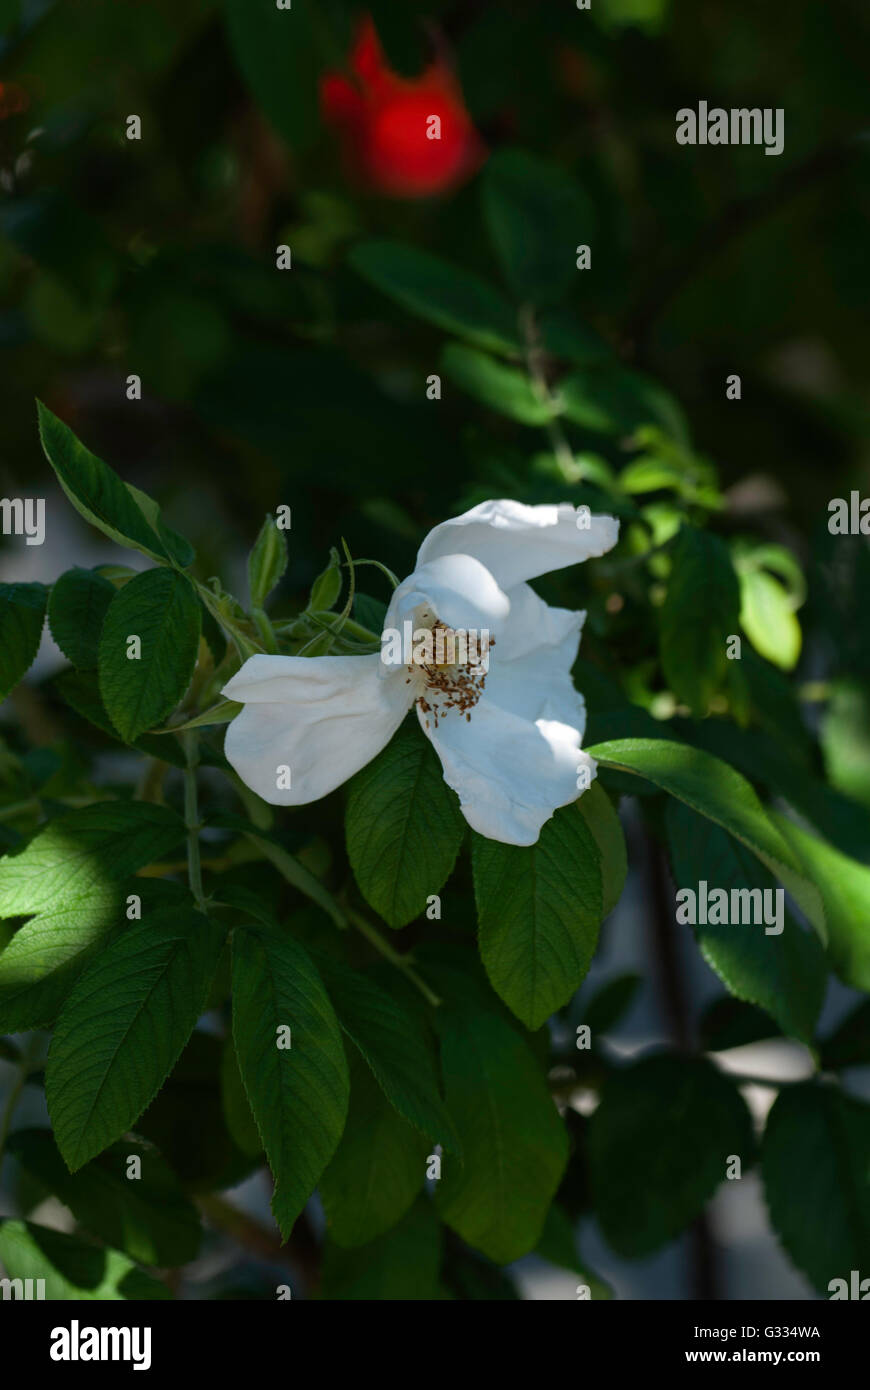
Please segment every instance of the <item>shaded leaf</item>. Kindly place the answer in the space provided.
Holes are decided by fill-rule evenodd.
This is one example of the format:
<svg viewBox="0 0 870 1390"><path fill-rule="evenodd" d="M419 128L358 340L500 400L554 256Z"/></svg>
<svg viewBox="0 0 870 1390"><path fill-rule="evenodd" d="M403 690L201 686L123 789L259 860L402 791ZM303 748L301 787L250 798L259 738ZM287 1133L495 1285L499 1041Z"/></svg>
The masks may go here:
<svg viewBox="0 0 870 1390"><path fill-rule="evenodd" d="M146 1108L173 1067L203 1009L223 941L222 933L197 910L191 907L159 909L116 937L80 975L58 1019L46 1066L46 1097L57 1143L70 1170L75 1172L132 1126Z"/></svg>
<svg viewBox="0 0 870 1390"><path fill-rule="evenodd" d="M464 1162L445 1158L436 1199L441 1218L467 1242L497 1263L508 1263L533 1249L540 1237L549 1206L564 1171L568 1154L568 1138L534 1057L524 1040L498 1016L469 1006L460 1010L439 1010L438 1020L447 1103L461 1140Z"/></svg>
<svg viewBox="0 0 870 1390"><path fill-rule="evenodd" d="M747 1167L755 1151L750 1113L734 1083L705 1059L660 1054L610 1073L602 1090L600 1102L590 1121L588 1150L595 1211L608 1242L621 1256L634 1258L651 1253L673 1239L695 1219L726 1174L728 1156L737 1155Z"/></svg>
<svg viewBox="0 0 870 1390"><path fill-rule="evenodd" d="M272 1208L285 1240L338 1145L345 1122L349 1095L349 1075L338 1022L320 978L305 950L292 937L274 930L237 929L233 939L233 1035L243 1081L276 1183ZM277 1046L285 1029L290 1028L290 1047Z"/></svg>
<svg viewBox="0 0 870 1390"><path fill-rule="evenodd" d="M438 893L452 870L466 829L455 793L447 786L436 752L415 723L407 721L385 749L350 781L346 817L346 839L351 866L364 897L391 927L402 927L425 909L428 897Z"/></svg>
<svg viewBox="0 0 870 1390"><path fill-rule="evenodd" d="M530 1030L541 1026L556 1009L567 1002L584 978L595 950L602 913L601 855L588 825L576 803L560 809L543 827L537 844L529 847L512 846L472 834L472 853L481 955L493 988Z"/></svg>
<svg viewBox="0 0 870 1390"><path fill-rule="evenodd" d="M105 617L99 645L99 687L109 717L124 739L131 741L158 724L176 707L188 687L197 658L200 632L200 608L194 591L188 580L172 569L151 569L133 579L116 594ZM130 659L129 638L139 637L142 656Z"/></svg>
<svg viewBox="0 0 870 1390"><path fill-rule="evenodd" d="M0 584L0 701L4 700L10 692L23 678L36 656L40 643L49 591L40 583Z"/></svg>

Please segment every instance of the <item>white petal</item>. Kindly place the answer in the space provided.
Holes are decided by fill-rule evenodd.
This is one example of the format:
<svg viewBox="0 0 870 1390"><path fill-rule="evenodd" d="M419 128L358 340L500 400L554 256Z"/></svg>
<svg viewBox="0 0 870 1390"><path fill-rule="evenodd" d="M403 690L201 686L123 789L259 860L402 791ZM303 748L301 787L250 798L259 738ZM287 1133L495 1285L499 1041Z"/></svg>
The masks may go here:
<svg viewBox="0 0 870 1390"><path fill-rule="evenodd" d="M445 781L458 793L464 816L473 829L487 837L505 843L526 846L536 843L543 825L557 808L578 798L578 767L585 766L595 776L595 762L580 750L577 730L557 721L543 720L533 722L492 704L484 697L471 712L470 721L453 713L440 719L437 729L420 714L421 725L430 738L443 765Z"/></svg>
<svg viewBox="0 0 870 1390"><path fill-rule="evenodd" d="M385 627L400 628L403 620L411 618L420 606L429 606L443 623L452 628L499 631L510 610L509 600L487 569L478 559L463 553L442 553L430 563L419 565L411 576L403 581L394 592L385 620Z"/></svg>
<svg viewBox="0 0 870 1390"><path fill-rule="evenodd" d="M570 503L529 505L510 500L491 500L482 503L460 516L436 526L422 543L417 558L418 568L445 554L460 552L474 556L490 571L502 589L508 590L518 583L605 553L615 545L618 538L619 522L610 515L590 516L588 529L577 528L578 513Z"/></svg>
<svg viewBox="0 0 870 1390"><path fill-rule="evenodd" d="M569 668L576 658L581 630L586 616L585 611L553 607L540 598L528 584L520 584L509 590L510 614L492 654L492 662L511 661L548 648L557 648L562 654Z"/></svg>
<svg viewBox="0 0 870 1390"><path fill-rule="evenodd" d="M539 720L556 721L576 729L581 740L585 729L586 715L584 699L574 686L570 671L576 659L585 612L550 607L525 583L510 590L511 615L498 643L491 653L485 687L487 701L533 722Z"/></svg>
<svg viewBox="0 0 870 1390"><path fill-rule="evenodd" d="M389 680L379 679L380 655L299 657L257 655L249 659L223 689L224 697L245 703L245 707L228 727L224 753L243 781L269 804L298 805L317 800L336 788L371 760L387 743L401 723L413 698L400 673ZM278 789L278 767L290 767L290 787Z"/></svg>

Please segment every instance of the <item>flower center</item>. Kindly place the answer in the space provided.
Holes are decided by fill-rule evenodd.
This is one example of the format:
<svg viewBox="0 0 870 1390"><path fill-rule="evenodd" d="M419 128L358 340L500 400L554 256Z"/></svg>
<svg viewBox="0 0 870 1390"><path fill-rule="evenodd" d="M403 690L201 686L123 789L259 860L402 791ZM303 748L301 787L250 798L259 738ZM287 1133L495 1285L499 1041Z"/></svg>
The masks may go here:
<svg viewBox="0 0 870 1390"><path fill-rule="evenodd" d="M425 716L424 722L428 730L430 716L436 729L440 718L453 709L470 721L471 711L478 702L484 689L488 667L488 650L496 641L487 633L455 631L436 618L427 634L429 640L416 644L409 668L408 682L422 680L424 688L415 701Z"/></svg>

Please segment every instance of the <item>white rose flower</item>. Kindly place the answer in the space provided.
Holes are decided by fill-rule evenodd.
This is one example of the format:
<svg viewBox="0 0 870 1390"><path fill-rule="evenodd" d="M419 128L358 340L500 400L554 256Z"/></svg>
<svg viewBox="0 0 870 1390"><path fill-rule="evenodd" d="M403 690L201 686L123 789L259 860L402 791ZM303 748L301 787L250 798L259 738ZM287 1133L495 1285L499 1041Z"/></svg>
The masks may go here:
<svg viewBox="0 0 870 1390"><path fill-rule="evenodd" d="M465 819L482 836L528 847L557 808L574 801L595 775L595 761L581 751L586 705L570 679L585 613L548 606L526 581L608 551L617 543L618 521L610 516L581 515L569 504L529 506L508 500L492 500L434 528L420 547L414 572L396 588L387 612L380 654L303 657L260 654L250 658L222 690L225 697L246 705L227 730L225 754L244 782L270 804L301 805L323 798L381 752L413 706L441 761L446 782L457 792ZM414 633L414 648L395 658L396 641ZM290 768L290 787L279 787L280 767Z"/></svg>

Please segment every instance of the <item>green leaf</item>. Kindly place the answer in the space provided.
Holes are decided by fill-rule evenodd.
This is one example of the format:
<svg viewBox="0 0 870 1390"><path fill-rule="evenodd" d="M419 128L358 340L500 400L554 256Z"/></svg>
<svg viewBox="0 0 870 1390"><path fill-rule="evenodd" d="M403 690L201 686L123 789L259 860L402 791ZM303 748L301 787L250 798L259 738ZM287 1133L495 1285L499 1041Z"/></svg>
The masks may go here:
<svg viewBox="0 0 870 1390"><path fill-rule="evenodd" d="M253 1156L242 1151L235 1142L227 1126L222 1080L222 1063L225 1052L225 1041L211 1034L194 1031L168 1079L144 1114L136 1123L136 1131L154 1143L188 1191L198 1193L224 1189L234 1186L262 1166L262 1144L258 1141L258 1154Z"/></svg>
<svg viewBox="0 0 870 1390"><path fill-rule="evenodd" d="M0 917L13 917L68 907L72 901L101 891L107 883L117 883L177 846L185 834L183 821L169 808L149 803L104 801L62 814L40 829L24 849L0 859Z"/></svg>
<svg viewBox="0 0 870 1390"><path fill-rule="evenodd" d="M175 725L169 729L155 730L154 738L164 737L169 734L177 735L192 729L222 725L228 723L238 715L244 707L243 703L221 700L209 709L181 724Z"/></svg>
<svg viewBox="0 0 870 1390"><path fill-rule="evenodd" d="M641 739L615 740L588 747L585 751L599 762L643 777L727 830L750 849L779 880L823 937L825 933L825 915L819 891L805 874L799 858L766 813L752 787L742 776L724 763L699 750L664 739Z"/></svg>
<svg viewBox="0 0 870 1390"><path fill-rule="evenodd" d="M483 178L483 207L488 229L509 285L519 299L543 306L562 297L581 275L577 268L577 245L593 243L596 221L592 204L566 171L518 150L503 150L490 157Z"/></svg>
<svg viewBox="0 0 870 1390"><path fill-rule="evenodd" d="M586 367L608 361L612 356L612 349L603 339L570 309L562 306L539 315L540 333L547 351L552 355Z"/></svg>
<svg viewBox="0 0 870 1390"><path fill-rule="evenodd" d="M867 1277L870 1242L870 1106L835 1087L810 1083L782 1089L769 1115L762 1148L762 1174L771 1221L789 1255L821 1294L832 1294L831 1280L843 1279L848 1287L852 1269Z"/></svg>
<svg viewBox="0 0 870 1390"><path fill-rule="evenodd" d="M324 954L317 956L317 965L335 1009L341 1026L367 1063L391 1105L420 1132L455 1152L459 1149L457 1136L440 1095L433 1054L418 1020L370 977Z"/></svg>
<svg viewBox="0 0 870 1390"><path fill-rule="evenodd" d="M99 686L108 714L121 735L129 742L162 721L176 706L188 687L197 658L200 630L200 608L193 588L185 577L171 569L151 569L135 577L116 594L104 620L99 649ZM140 639L141 657L129 658L129 639L134 636Z"/></svg>
<svg viewBox="0 0 870 1390"><path fill-rule="evenodd" d="M768 935L760 914L758 922L697 923L695 930L703 956L733 995L768 1011L785 1033L810 1044L824 996L828 976L823 950L816 935L803 930L789 914L784 917L783 932ZM729 894L729 906L732 892L746 889L773 897L775 881L755 857L718 827L680 803L670 802L665 813L676 887L698 893L700 880Z"/></svg>
<svg viewBox="0 0 870 1390"><path fill-rule="evenodd" d="M636 27L651 36L657 34L667 21L671 5L671 0L601 0L595 10L595 20L607 32L628 27Z"/></svg>
<svg viewBox="0 0 870 1390"><path fill-rule="evenodd" d="M721 996L708 1006L699 1020L699 1041L703 1052L715 1052L728 1050L778 1036L778 1027L770 1015L754 1006L729 996Z"/></svg>
<svg viewBox="0 0 870 1390"><path fill-rule="evenodd" d="M78 1222L90 1233L139 1262L162 1267L178 1266L192 1261L198 1253L202 1232L198 1211L182 1193L169 1167L155 1150L129 1138L118 1143L73 1175L69 1174L49 1129L28 1129L12 1134L8 1148L25 1170L70 1209ZM140 1177L128 1177L130 1158L138 1158L142 1168Z"/></svg>
<svg viewBox="0 0 870 1390"><path fill-rule="evenodd" d="M254 608L262 608L264 601L279 583L287 568L288 556L285 531L279 530L273 514L267 514L248 558L248 575L251 603Z"/></svg>
<svg viewBox="0 0 870 1390"><path fill-rule="evenodd" d="M316 903L333 921L340 928L347 927L347 921L343 910L332 895L311 871L273 839L269 833L250 823L242 831L293 887Z"/></svg>
<svg viewBox="0 0 870 1390"><path fill-rule="evenodd" d="M821 894L827 926L828 954L835 971L845 982L859 989L870 990L870 868L847 856L783 816L775 813L774 822Z"/></svg>
<svg viewBox="0 0 870 1390"><path fill-rule="evenodd" d="M104 706L100 692L97 671L77 671L67 670L56 678L56 687L63 700L80 716L100 729L113 740L121 744L126 743L112 723ZM150 757L167 762L179 768L186 767L186 758L179 741L170 730L163 729L151 734L144 734L131 742L131 746Z"/></svg>
<svg viewBox="0 0 870 1390"><path fill-rule="evenodd" d="M331 1238L344 1248L366 1244L397 1224L411 1206L424 1184L428 1141L392 1108L361 1058L350 1060L351 1087L349 1108L344 1131L335 1154L320 1178L319 1186Z"/></svg>
<svg viewBox="0 0 870 1390"><path fill-rule="evenodd" d="M0 1033L12 1033L51 1026L77 977L99 943L105 940L124 920L124 899L122 893L103 890L37 915L19 929L0 956Z"/></svg>
<svg viewBox="0 0 870 1390"><path fill-rule="evenodd" d="M338 1144L345 1123L349 1094L349 1073L337 1020L321 980L307 953L292 937L277 931L239 928L233 938L233 1033L242 1077L276 1183L272 1206L280 1231L286 1240ZM290 1047L279 1047L285 1027L290 1029Z"/></svg>
<svg viewBox="0 0 870 1390"><path fill-rule="evenodd" d="M664 674L672 690L698 717L706 714L711 700L724 680L728 663L726 652L727 638L737 632L739 611L739 587L727 547L717 536L684 525L672 550L672 569L665 601L660 614L660 648Z"/></svg>
<svg viewBox="0 0 870 1390"><path fill-rule="evenodd" d="M801 629L791 597L779 580L762 568L750 569L740 568L740 623L758 653L783 670L790 671L794 669L800 656L802 641Z"/></svg>
<svg viewBox="0 0 870 1390"><path fill-rule="evenodd" d="M160 539L166 553L173 562L183 568L189 567L195 559L195 552L187 539L163 523L160 505L147 494L129 483L125 483L126 488Z"/></svg>
<svg viewBox="0 0 870 1390"><path fill-rule="evenodd" d="M100 633L106 613L116 593L115 586L96 571L75 567L61 575L52 588L48 609L48 619L53 638L72 664L79 669L85 671L97 668Z"/></svg>
<svg viewBox="0 0 870 1390"><path fill-rule="evenodd" d="M68 427L40 402L38 402L40 436L44 451L66 495L83 517L119 545L135 548L156 560L165 561L169 558L165 545L149 523L130 491L114 471L85 447Z"/></svg>
<svg viewBox="0 0 870 1390"><path fill-rule="evenodd" d="M0 1264L11 1279L45 1279L45 1298L52 1301L113 1301L170 1299L171 1294L167 1286L143 1272L125 1255L116 1250L99 1247L76 1238L29 1222L3 1219L0 1223Z"/></svg>
<svg viewBox="0 0 870 1390"><path fill-rule="evenodd" d="M859 802L866 807L870 807L870 689L856 681L843 681L835 683L822 725L821 738L827 775L834 787Z"/></svg>
<svg viewBox="0 0 870 1390"><path fill-rule="evenodd" d="M576 804L594 838L600 857L602 904L602 917L606 917L612 912L620 898L624 887L628 868L625 840L618 814L606 792L596 779L579 798Z"/></svg>
<svg viewBox="0 0 870 1390"><path fill-rule="evenodd" d="M189 907L172 907L145 914L142 921L117 936L78 977L58 1020L46 1064L46 1097L57 1143L70 1170L74 1172L132 1127L171 1071L202 1012L223 941L222 933L193 907L192 899Z"/></svg>
<svg viewBox="0 0 870 1390"><path fill-rule="evenodd" d="M860 859L864 857L870 844L870 810L856 803L808 771L799 749L759 729L737 729L730 720L711 718L694 727L691 732L692 741L734 767L750 780L763 786L771 796L785 800L822 835L844 853Z"/></svg>
<svg viewBox="0 0 870 1390"><path fill-rule="evenodd" d="M448 1108L458 1128L465 1162L445 1158L436 1200L442 1219L468 1243L497 1263L506 1264L533 1249L540 1238L546 1215L567 1163L568 1137L537 1064L526 1042L502 1018L472 1006L461 1010L438 1010L437 1020L442 1042L442 1063Z"/></svg>
<svg viewBox="0 0 870 1390"><path fill-rule="evenodd" d="M633 1004L642 980L639 975L627 973L609 980L583 1007L580 1015L595 1039L611 1030Z"/></svg>
<svg viewBox="0 0 870 1390"><path fill-rule="evenodd" d="M346 816L347 849L354 875L366 900L392 928L402 927L424 911L429 896L438 894L452 871L466 828L455 793L445 783L441 766L432 746L413 721L406 722L379 756L353 777L349 788Z"/></svg>
<svg viewBox="0 0 870 1390"><path fill-rule="evenodd" d="M472 853L481 955L493 988L529 1029L539 1028L554 1011L569 1000L586 975L595 950L602 914L601 856L589 826L576 803L560 809L544 826L536 845L521 848L472 834Z"/></svg>
<svg viewBox="0 0 870 1390"><path fill-rule="evenodd" d="M609 1245L620 1255L633 1259L652 1253L681 1233L699 1214L725 1176L729 1155L739 1156L745 1169L754 1157L754 1141L750 1114L735 1084L706 1059L659 1054L610 1073L589 1126L588 1154L595 1211Z"/></svg>
<svg viewBox="0 0 870 1390"><path fill-rule="evenodd" d="M230 1035L225 1041L221 1059L221 1093L223 1113L229 1133L242 1152L252 1156L258 1156L263 1153L263 1144L244 1088L234 1042Z"/></svg>
<svg viewBox="0 0 870 1390"><path fill-rule="evenodd" d="M642 426L658 424L672 437L681 440L685 438L687 429L682 412L671 396L652 379L640 373L612 364L597 364L566 375L559 381L557 395L562 410L567 418L584 428L598 433L632 435Z"/></svg>
<svg viewBox="0 0 870 1390"><path fill-rule="evenodd" d="M318 40L324 24L330 34L337 14L331 7L323 14L323 0L295 0L291 10L279 11L273 2L252 7L248 0L222 0L231 50L245 80L258 104L279 133L297 150L305 149L313 142L318 130L318 84L327 56L320 51ZM338 67L347 49L346 39L333 55L332 67Z"/></svg>
<svg viewBox="0 0 870 1390"><path fill-rule="evenodd" d="M23 678L36 656L40 642L49 592L44 585L37 583L0 584L0 701L4 700L10 692Z"/></svg>
<svg viewBox="0 0 870 1390"><path fill-rule="evenodd" d="M402 0L372 0L369 8L375 22L378 36L383 46L388 64L399 74L410 77L418 76L425 62L426 54L423 42L424 34L419 15Z"/></svg>
<svg viewBox="0 0 870 1390"><path fill-rule="evenodd" d="M373 240L357 245L350 254L350 263L362 276L409 311L491 352L520 352L515 310L499 293L475 274L407 244L385 240Z"/></svg>
<svg viewBox="0 0 870 1390"><path fill-rule="evenodd" d="M341 593L342 583L339 552L333 546L330 551L330 563L314 581L310 593L308 609L314 612L327 612L333 608Z"/></svg>
<svg viewBox="0 0 870 1390"><path fill-rule="evenodd" d="M450 342L441 353L441 365L443 372L461 388L481 403L496 412L530 426L546 425L558 413L552 405L537 395L530 379L524 370L499 362L478 349Z"/></svg>
<svg viewBox="0 0 870 1390"><path fill-rule="evenodd" d="M814 752L814 743L804 722L796 688L783 674L757 656L751 646L743 650L741 665L748 686L754 713L762 730L770 736L772 742L782 741L788 748L792 758L799 766L810 766Z"/></svg>
<svg viewBox="0 0 870 1390"><path fill-rule="evenodd" d="M327 1300L390 1301L433 1300L439 1297L438 1277L441 1258L441 1231L430 1201L421 1197L399 1223L377 1239L364 1246L347 1250L330 1241L325 1244L321 1296Z"/></svg>

